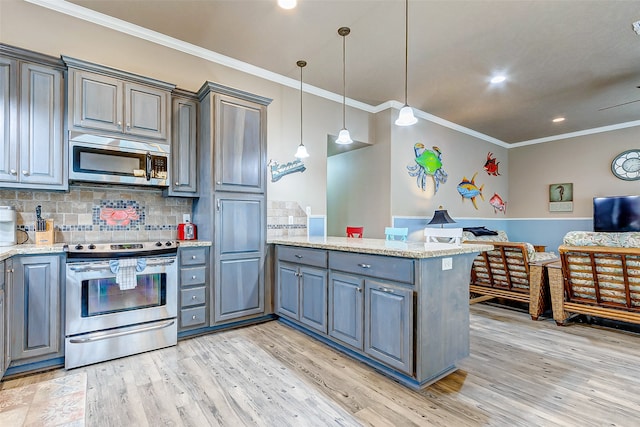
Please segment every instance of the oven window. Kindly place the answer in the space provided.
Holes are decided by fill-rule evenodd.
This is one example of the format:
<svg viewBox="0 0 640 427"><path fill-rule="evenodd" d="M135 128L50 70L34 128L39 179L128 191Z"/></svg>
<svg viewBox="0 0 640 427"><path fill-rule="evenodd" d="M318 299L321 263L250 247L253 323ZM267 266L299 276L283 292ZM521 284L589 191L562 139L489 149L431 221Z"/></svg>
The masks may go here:
<svg viewBox="0 0 640 427"><path fill-rule="evenodd" d="M91 317L106 314L152 307L162 306L166 304L166 273L138 275L136 288L121 290L114 277L110 278L86 280L82 281L82 317Z"/></svg>

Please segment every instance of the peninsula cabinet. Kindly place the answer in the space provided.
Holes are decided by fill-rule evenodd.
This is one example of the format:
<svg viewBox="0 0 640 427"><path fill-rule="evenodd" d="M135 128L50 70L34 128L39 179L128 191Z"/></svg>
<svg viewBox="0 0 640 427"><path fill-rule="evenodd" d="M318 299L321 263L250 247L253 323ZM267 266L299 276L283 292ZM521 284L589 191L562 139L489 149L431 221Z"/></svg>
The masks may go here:
<svg viewBox="0 0 640 427"><path fill-rule="evenodd" d="M0 44L0 187L65 190L69 187L66 178L66 147L63 143L63 88L65 75L64 66L59 59Z"/></svg>
<svg viewBox="0 0 640 427"><path fill-rule="evenodd" d="M171 122L171 92L176 86L172 84L72 58L65 56L61 57L69 68L68 101L68 121L70 130L98 132L149 139L166 140L170 134Z"/></svg>
<svg viewBox="0 0 640 427"><path fill-rule="evenodd" d="M7 285L10 296L9 304L11 329L10 337L11 359L13 365L21 364L63 356L64 348L62 344L64 336L61 319L61 312L63 293L61 286L61 257L57 255L45 256L21 256L10 259L11 264L9 279Z"/></svg>
<svg viewBox="0 0 640 427"><path fill-rule="evenodd" d="M278 314L299 322L313 329L327 334L327 251L321 250L280 246L276 249L277 269L277 286L275 294L276 300L275 309Z"/></svg>
<svg viewBox="0 0 640 427"><path fill-rule="evenodd" d="M172 116L171 163L172 169L170 174L172 181L168 189L168 196L178 196L193 197L197 195L197 113L198 99L195 93L175 89L172 95Z"/></svg>
<svg viewBox="0 0 640 427"><path fill-rule="evenodd" d="M329 255L329 268L331 269L329 295L329 335L334 338L392 367L409 374L413 372L413 279L414 261L409 259L400 259L371 255L344 253L332 251ZM380 280L375 276L407 280L406 284L396 283L386 280Z"/></svg>
<svg viewBox="0 0 640 427"><path fill-rule="evenodd" d="M383 240L327 237L321 241L304 238L291 237L273 240L276 252L276 311L281 321L306 333L412 388L419 389L456 370L455 364L469 354L469 313L468 296L469 276L473 260L479 251L488 250L489 246L472 245L450 248L425 248L425 243L404 243L400 249ZM303 312L310 306L322 307L326 299L327 332L303 320ZM321 289L322 278L327 278L326 295ZM304 294L308 288L314 289L310 294ZM311 313L322 312L314 308ZM304 286L309 278L310 286Z"/></svg>

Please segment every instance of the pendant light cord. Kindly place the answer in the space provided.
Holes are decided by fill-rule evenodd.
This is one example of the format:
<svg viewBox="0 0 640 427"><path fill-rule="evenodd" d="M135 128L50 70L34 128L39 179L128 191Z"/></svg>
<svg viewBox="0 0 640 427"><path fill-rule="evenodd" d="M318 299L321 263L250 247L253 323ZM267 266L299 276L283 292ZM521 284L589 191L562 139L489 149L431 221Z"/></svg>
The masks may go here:
<svg viewBox="0 0 640 427"><path fill-rule="evenodd" d="M408 0L405 0L405 89L405 106L409 104L407 102L408 96L408 88L407 90L408 84Z"/></svg>
<svg viewBox="0 0 640 427"><path fill-rule="evenodd" d="M346 59L345 61L346 53L346 34L342 36L343 40L343 129L347 128L346 127L345 113L346 93Z"/></svg>
<svg viewBox="0 0 640 427"><path fill-rule="evenodd" d="M302 77L303 69L303 65L300 65L300 143L302 146L303 142L303 86Z"/></svg>

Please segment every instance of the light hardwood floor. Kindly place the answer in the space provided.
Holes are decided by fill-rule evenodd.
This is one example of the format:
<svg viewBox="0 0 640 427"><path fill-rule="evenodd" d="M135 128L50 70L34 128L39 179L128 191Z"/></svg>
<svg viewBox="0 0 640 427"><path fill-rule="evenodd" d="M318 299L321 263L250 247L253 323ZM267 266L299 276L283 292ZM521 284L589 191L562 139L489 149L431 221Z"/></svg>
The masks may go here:
<svg viewBox="0 0 640 427"><path fill-rule="evenodd" d="M181 341L178 346L68 371L88 373L87 426L203 426L214 425L235 426L248 425L271 426L343 426L364 425L389 426L638 426L640 411L640 334L580 324L559 328L548 318L534 323L526 313L483 304L471 306L471 356L460 363L459 370L422 391L410 390L277 321ZM59 370L6 381L0 387L6 389L65 375L67 371Z"/></svg>

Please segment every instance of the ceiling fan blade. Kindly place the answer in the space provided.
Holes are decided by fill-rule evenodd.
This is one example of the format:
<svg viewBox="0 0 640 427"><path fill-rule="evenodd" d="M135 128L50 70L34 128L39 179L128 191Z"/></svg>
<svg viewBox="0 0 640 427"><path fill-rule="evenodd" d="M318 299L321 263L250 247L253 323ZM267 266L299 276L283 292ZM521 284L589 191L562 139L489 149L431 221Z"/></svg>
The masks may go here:
<svg viewBox="0 0 640 427"><path fill-rule="evenodd" d="M634 103L639 102L640 102L640 99L636 99L638 100L635 100L610 106L602 108L601 108L597 111L603 111L609 109L618 107Z"/></svg>

